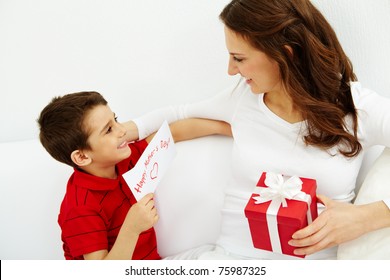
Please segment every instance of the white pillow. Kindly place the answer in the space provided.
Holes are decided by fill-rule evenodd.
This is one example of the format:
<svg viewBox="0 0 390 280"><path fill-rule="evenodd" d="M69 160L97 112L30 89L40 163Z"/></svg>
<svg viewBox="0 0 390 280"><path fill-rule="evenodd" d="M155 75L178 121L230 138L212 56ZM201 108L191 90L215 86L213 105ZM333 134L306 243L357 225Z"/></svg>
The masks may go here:
<svg viewBox="0 0 390 280"><path fill-rule="evenodd" d="M3 227L0 231L0 259L7 259L28 260L35 259L39 260L64 259L61 238L61 232L57 222L61 202L66 189L67 180L72 172L72 168L53 159L44 149L37 138L18 142L0 143L0 153L3 159L0 165L0 223Z"/></svg>
<svg viewBox="0 0 390 280"><path fill-rule="evenodd" d="M364 235L356 239L339 246L337 259L390 259L390 228L384 228ZM376 201L390 197L390 148L385 148L368 173L361 187L354 203L357 204L364 204Z"/></svg>
<svg viewBox="0 0 390 280"><path fill-rule="evenodd" d="M160 217L155 227L159 254L163 257L172 256L205 244L215 244L219 234L221 221L220 212L223 204L224 190L227 185L230 169L232 142L232 138L215 135L182 142L176 143L177 153L176 158L157 188L155 193L156 207Z"/></svg>

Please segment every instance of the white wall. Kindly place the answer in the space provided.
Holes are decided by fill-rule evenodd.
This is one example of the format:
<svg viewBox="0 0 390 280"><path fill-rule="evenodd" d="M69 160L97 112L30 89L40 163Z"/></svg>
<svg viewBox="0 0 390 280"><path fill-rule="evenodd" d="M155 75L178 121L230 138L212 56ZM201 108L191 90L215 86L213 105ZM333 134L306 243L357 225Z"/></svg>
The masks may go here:
<svg viewBox="0 0 390 280"><path fill-rule="evenodd" d="M347 54L352 61L356 74L365 87L371 88L379 93L390 97L390 34L389 30L390 22L390 0L376 0L372 1L362 0L313 0L312 2L323 12L328 20L334 28Z"/></svg>
<svg viewBox="0 0 390 280"><path fill-rule="evenodd" d="M221 24L218 19L219 12L229 0L145 0L141 1L125 0L105 1L99 0L0 0L0 96L0 142L36 138L37 132L36 119L40 111L53 96L83 90L98 90L106 97L114 111L124 120L167 104L188 102L209 96L233 82L226 73L227 57ZM348 54L354 63L358 76L365 85L386 95L390 95L389 65L390 33L387 28L390 24L390 0L367 1L363 0L315 0L334 26Z"/></svg>
<svg viewBox="0 0 390 280"><path fill-rule="evenodd" d="M1 96L0 109L0 142L34 138L37 134L37 127L35 121L40 111L53 96L76 91L93 90L101 92L109 102L113 110L124 120L152 109L174 102L180 103L204 98L225 87L231 80L226 74L227 53L224 44L223 27L218 18L219 12L228 0L144 0L140 1L128 0L33 0L0 0L0 92Z"/></svg>

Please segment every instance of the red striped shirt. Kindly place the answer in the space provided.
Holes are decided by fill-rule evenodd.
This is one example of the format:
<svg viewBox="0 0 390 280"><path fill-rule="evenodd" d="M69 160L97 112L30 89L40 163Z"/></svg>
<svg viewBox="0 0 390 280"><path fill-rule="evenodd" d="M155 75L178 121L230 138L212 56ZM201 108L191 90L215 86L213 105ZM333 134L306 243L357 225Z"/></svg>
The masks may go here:
<svg viewBox="0 0 390 280"><path fill-rule="evenodd" d="M117 169L118 177L114 179L103 178L91 175L76 169L68 181L66 193L61 206L58 222L62 231L61 238L63 242L64 255L66 259L83 259L83 255L92 252L105 249L110 251L116 239L125 218L130 208L136 201L122 175L134 166L147 146L147 141L140 141L129 145L132 152L130 157L117 164ZM132 259L160 259L157 250L155 231L152 228L140 234L135 248Z"/></svg>

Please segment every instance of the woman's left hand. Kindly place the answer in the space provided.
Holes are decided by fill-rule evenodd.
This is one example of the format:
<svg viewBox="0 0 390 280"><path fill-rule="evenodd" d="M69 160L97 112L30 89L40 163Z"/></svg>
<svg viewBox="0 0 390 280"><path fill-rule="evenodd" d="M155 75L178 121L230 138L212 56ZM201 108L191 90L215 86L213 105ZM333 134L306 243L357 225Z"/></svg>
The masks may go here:
<svg viewBox="0 0 390 280"><path fill-rule="evenodd" d="M316 195L320 202L325 205L325 210L308 226L294 233L289 244L298 248L293 252L298 255L309 255L319 251L354 239L374 229L387 226L379 223L374 225L372 221L379 217L374 215L382 212L388 219L390 214L382 211L390 212L386 205L381 201L374 203L363 205L356 205L334 201L327 197L322 195Z"/></svg>

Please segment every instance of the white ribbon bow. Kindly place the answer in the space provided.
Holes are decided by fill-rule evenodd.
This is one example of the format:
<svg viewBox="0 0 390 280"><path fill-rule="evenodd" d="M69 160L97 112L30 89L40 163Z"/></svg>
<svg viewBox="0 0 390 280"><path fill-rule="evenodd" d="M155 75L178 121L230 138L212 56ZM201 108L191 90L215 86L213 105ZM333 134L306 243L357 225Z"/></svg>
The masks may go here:
<svg viewBox="0 0 390 280"><path fill-rule="evenodd" d="M311 196L301 191L303 183L299 177L295 176L290 177L285 181L281 174L276 174L268 171L264 182L267 187L256 187L254 193L259 194L259 196L254 196L253 199L256 200L255 204L265 203L266 202L271 201L266 213L266 217L269 231L271 245L273 252L282 253L277 222L277 214L280 206L287 207L287 203L286 199L302 201L306 202L308 206L307 214L307 218L309 225L312 221L312 218L310 209L311 201Z"/></svg>
<svg viewBox="0 0 390 280"><path fill-rule="evenodd" d="M289 199L305 201L306 193L301 191L302 187L302 182L300 178L296 176L292 176L285 181L282 175L270 172L266 173L265 185L269 187L266 188L262 187L256 188L255 193L260 195L253 198L256 200L255 204L258 204L270 201L275 201L282 205L282 207L287 207L286 199Z"/></svg>

